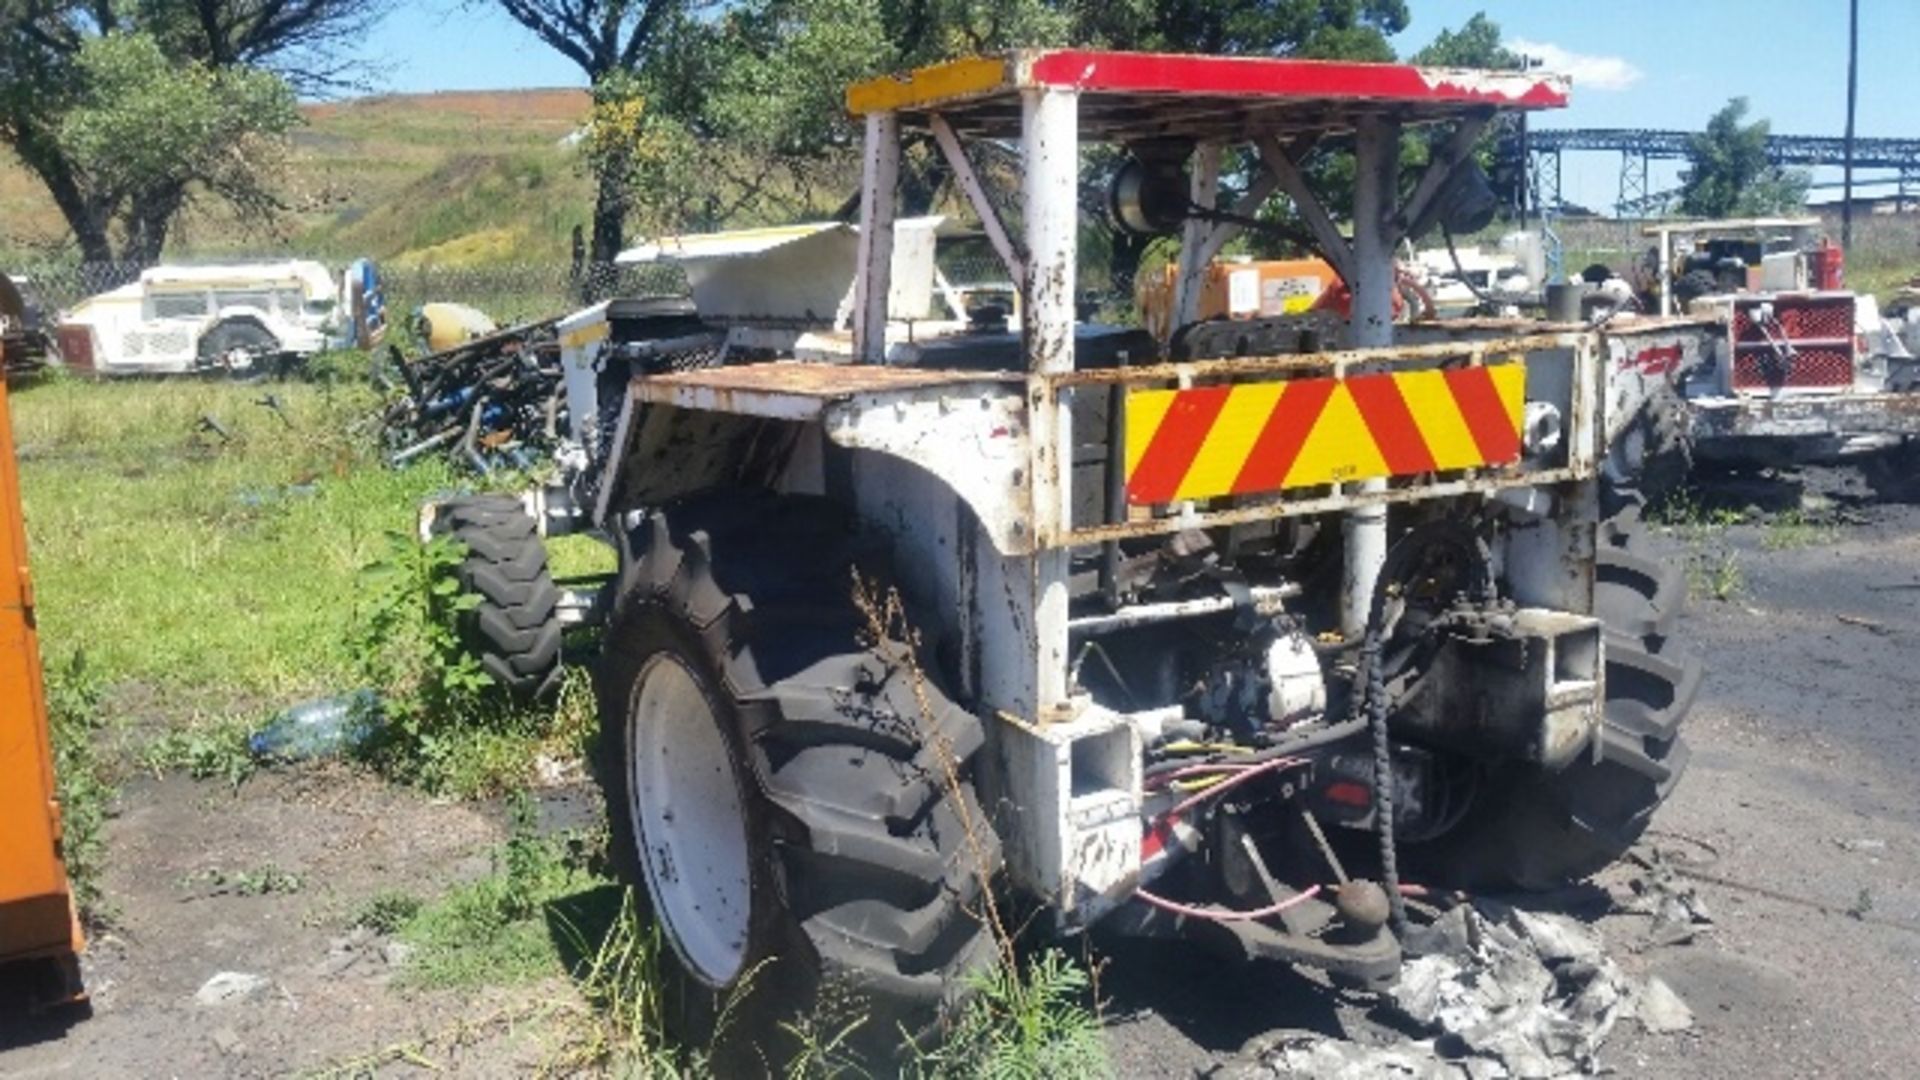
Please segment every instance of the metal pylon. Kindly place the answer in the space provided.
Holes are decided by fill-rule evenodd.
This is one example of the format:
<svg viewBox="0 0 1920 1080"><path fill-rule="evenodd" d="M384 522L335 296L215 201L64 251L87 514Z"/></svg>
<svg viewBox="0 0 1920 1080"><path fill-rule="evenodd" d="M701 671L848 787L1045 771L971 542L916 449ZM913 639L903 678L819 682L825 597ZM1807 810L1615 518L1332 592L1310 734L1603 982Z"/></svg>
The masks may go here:
<svg viewBox="0 0 1920 1080"><path fill-rule="evenodd" d="M1649 155L1643 151L1622 150L1616 213L1623 228L1622 249L1630 253L1634 246L1633 228L1629 215L1643 216L1648 212L1650 191L1649 178Z"/></svg>
<svg viewBox="0 0 1920 1080"><path fill-rule="evenodd" d="M1528 173L1531 202L1539 214L1547 284L1565 281L1563 244L1554 225L1562 210L1561 181L1561 152L1555 151L1530 154Z"/></svg>

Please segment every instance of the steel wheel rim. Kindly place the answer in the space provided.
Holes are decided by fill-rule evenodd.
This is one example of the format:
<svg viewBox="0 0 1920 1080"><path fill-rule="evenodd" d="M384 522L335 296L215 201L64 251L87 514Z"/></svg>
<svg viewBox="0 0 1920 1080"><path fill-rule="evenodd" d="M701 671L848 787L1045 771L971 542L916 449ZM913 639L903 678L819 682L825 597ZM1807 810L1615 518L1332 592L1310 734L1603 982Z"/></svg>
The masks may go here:
<svg viewBox="0 0 1920 1080"><path fill-rule="evenodd" d="M648 660L635 683L626 724L628 814L654 910L678 956L694 976L718 988L733 981L745 965L752 907L751 870L744 800L717 712L703 686L680 658L662 652Z"/></svg>

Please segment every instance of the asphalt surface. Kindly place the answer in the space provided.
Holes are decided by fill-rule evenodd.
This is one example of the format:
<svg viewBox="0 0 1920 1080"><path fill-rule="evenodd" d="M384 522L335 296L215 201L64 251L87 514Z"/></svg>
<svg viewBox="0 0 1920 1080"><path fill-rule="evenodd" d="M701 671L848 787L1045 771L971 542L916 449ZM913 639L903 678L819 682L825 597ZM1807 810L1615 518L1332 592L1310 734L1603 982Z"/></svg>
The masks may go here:
<svg viewBox="0 0 1920 1080"><path fill-rule="evenodd" d="M1649 918L1601 905L1589 914L1624 970L1667 980L1696 1014L1692 1031L1655 1036L1621 1023L1601 1055L1602 1067L1619 1075L1652 1077L1909 1076L1920 1074L1920 676L1920 507L1872 502L1849 470L1810 470L1787 481L1714 489L1706 502L1741 510L1749 522L1728 527L1671 527L1659 531L1656 550L1666 558L1698 565L1699 588L1675 635L1708 665L1708 676L1685 730L1694 750L1690 770L1655 822L1640 854L1683 867L1714 922L1690 944L1655 944ZM1105 972L1110 1054L1120 1076L1201 1076L1237 1061L1249 1040L1287 1027L1380 1037L1366 1003L1283 967L1224 968L1185 949L1145 946L1117 950ZM1610 869L1597 882L1623 901L1644 870L1630 864ZM1697 595L1730 556L1739 581L1724 600Z"/></svg>

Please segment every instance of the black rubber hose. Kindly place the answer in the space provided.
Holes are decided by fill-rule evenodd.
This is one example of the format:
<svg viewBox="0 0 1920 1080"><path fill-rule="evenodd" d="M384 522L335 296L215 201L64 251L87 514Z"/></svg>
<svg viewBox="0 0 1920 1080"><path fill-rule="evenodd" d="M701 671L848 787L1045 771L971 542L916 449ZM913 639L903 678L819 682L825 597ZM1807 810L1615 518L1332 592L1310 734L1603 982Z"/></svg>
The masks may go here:
<svg viewBox="0 0 1920 1080"><path fill-rule="evenodd" d="M1375 824L1380 850L1382 885L1387 894L1393 931L1403 936L1407 927L1407 916L1398 873L1394 821L1392 756L1388 720L1388 706L1380 647L1378 622L1369 627L1362 649L1362 665L1365 671L1363 712L1372 734L1374 762L1373 780Z"/></svg>

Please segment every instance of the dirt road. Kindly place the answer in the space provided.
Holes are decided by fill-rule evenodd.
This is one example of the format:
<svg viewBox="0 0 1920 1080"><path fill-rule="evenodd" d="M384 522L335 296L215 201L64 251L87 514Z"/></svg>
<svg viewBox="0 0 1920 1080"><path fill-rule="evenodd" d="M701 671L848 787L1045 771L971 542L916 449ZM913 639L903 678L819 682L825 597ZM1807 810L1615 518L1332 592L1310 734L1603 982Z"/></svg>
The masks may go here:
<svg viewBox="0 0 1920 1080"><path fill-rule="evenodd" d="M1655 1038L1624 1024L1602 1057L1619 1074L1653 1076L1912 1075L1920 1044L1920 731L1920 508L1845 504L1849 524L1803 532L1761 523L1666 536L1665 555L1713 566L1728 599L1696 601L1680 632L1712 669L1689 725L1693 765L1649 842L1690 867L1715 923L1690 945L1651 945L1645 916L1603 913L1596 922L1626 969L1663 976L1695 1010L1694 1030ZM235 793L218 783L140 780L127 788L110 831L107 891L119 914L89 959L94 1015L69 1027L0 1017L0 1076L281 1075L363 1063L383 1075L425 1075L429 1064L462 1075L513 1075L552 1059L551 1015L579 999L560 978L485 990L423 991L393 977L404 964L378 936L348 935L351 914L397 883L423 895L484 874L505 829L498 806L436 803L340 770L258 776ZM1362 1011L1358 1004L1284 968L1222 969L1180 950L1114 947L1102 975L1114 1067L1123 1076L1193 1076L1229 1061L1247 1040L1280 1026L1336 1030ZM222 970L262 976L265 984L220 1005L195 1001L206 980ZM271 864L299 880L297 889L220 878ZM592 796L565 790L549 799L551 812ZM1602 882L1623 892L1631 872L1615 869Z"/></svg>

